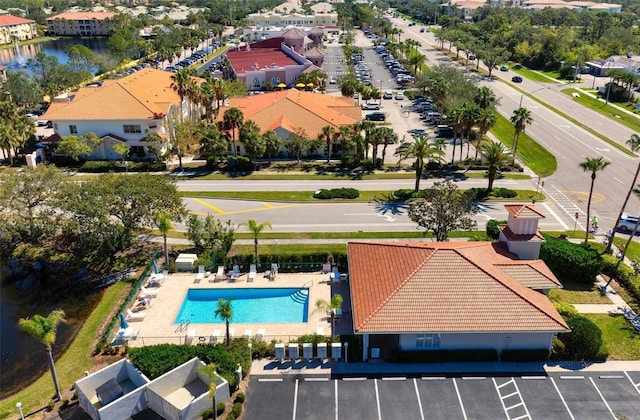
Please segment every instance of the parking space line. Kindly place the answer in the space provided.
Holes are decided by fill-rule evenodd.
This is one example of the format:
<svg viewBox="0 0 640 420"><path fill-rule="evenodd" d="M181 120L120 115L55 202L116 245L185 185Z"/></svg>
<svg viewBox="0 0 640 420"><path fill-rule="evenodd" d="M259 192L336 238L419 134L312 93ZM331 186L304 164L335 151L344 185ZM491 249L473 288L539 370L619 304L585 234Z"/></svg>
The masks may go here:
<svg viewBox="0 0 640 420"><path fill-rule="evenodd" d="M311 377L307 378L304 378L304 381L307 382L325 382L329 381L329 378L318 378Z"/></svg>
<svg viewBox="0 0 640 420"><path fill-rule="evenodd" d="M565 380L583 380L584 378L584 376L575 376L571 375L573 376L560 376L560 379Z"/></svg>
<svg viewBox="0 0 640 420"><path fill-rule="evenodd" d="M261 378L257 380L259 381L257 382L283 382L283 378Z"/></svg>
<svg viewBox="0 0 640 420"><path fill-rule="evenodd" d="M484 380L487 378L485 377L462 377L462 380Z"/></svg>
<svg viewBox="0 0 640 420"><path fill-rule="evenodd" d="M560 398L568 413L572 420L575 420L575 418L572 413L567 404L559 389L556 384L553 378L550 378L551 381Z"/></svg>
<svg viewBox="0 0 640 420"><path fill-rule="evenodd" d="M416 377L415 379L414 377L413 381L419 408L420 412L420 416L421 420L423 420L425 419L423 411L423 409L419 393Z"/></svg>
<svg viewBox="0 0 640 420"><path fill-rule="evenodd" d="M602 379L622 379L625 377L622 375L600 375L599 378Z"/></svg>
<svg viewBox="0 0 640 420"><path fill-rule="evenodd" d="M382 380L385 381L405 381L406 379L406 377L383 377Z"/></svg>
<svg viewBox="0 0 640 420"><path fill-rule="evenodd" d="M375 389L376 397L376 402L378 414L378 420L382 420L381 411L380 400L379 395L379 391L377 381L379 380L375 379L374 380Z"/></svg>
<svg viewBox="0 0 640 420"><path fill-rule="evenodd" d="M521 379L524 380L546 380L547 377L545 376L522 376Z"/></svg>
<svg viewBox="0 0 640 420"><path fill-rule="evenodd" d="M422 377L421 379L424 381L429 381L442 380L446 380L446 377Z"/></svg>
<svg viewBox="0 0 640 420"><path fill-rule="evenodd" d="M510 378L510 380L500 385L497 384L496 378L492 378L495 387L505 414L508 419L513 420L509 414L510 409L511 410L519 407L523 407L525 415L517 417L518 419L525 418L531 419L531 417L527 407L523 399L516 382L514 378ZM519 403L514 404L508 407L505 405L505 400L516 395L518 397ZM506 395L502 395L501 390L504 387L512 384L514 391Z"/></svg>
<svg viewBox="0 0 640 420"><path fill-rule="evenodd" d="M297 378L295 382L294 395L293 413L292 418L294 420L296 420L297 403L298 385L298 380Z"/></svg>
<svg viewBox="0 0 640 420"><path fill-rule="evenodd" d="M639 394L640 394L640 382L636 384L629 375L626 371L624 373L628 379L634 387Z"/></svg>
<svg viewBox="0 0 640 420"><path fill-rule="evenodd" d="M463 402L458 388L457 383L455 378L453 378L453 382L457 396L461 409L463 415L463 419L466 420L467 420L466 410L465 410Z"/></svg>
<svg viewBox="0 0 640 420"><path fill-rule="evenodd" d="M335 405L335 419L338 420L339 416L339 410L338 412L339 407L338 402L338 381L336 380L334 381Z"/></svg>
<svg viewBox="0 0 640 420"><path fill-rule="evenodd" d="M365 377L346 377L341 379L344 381L365 381L368 379Z"/></svg>
<svg viewBox="0 0 640 420"><path fill-rule="evenodd" d="M617 419L617 417L613 412L611 408L604 397L599 389L596 384L594 380L590 377L589 379L599 395L602 400L606 406L613 418L613 419Z"/></svg>

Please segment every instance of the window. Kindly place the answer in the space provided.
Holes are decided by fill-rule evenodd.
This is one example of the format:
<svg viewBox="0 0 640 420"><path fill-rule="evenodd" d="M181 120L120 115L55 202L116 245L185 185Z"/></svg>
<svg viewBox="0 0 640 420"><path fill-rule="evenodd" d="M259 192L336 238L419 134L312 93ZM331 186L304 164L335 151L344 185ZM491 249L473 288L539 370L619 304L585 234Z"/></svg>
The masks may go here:
<svg viewBox="0 0 640 420"><path fill-rule="evenodd" d="M278 85L280 82L280 78L277 76L273 76L271 80L273 85Z"/></svg>
<svg viewBox="0 0 640 420"><path fill-rule="evenodd" d="M416 341L416 348L423 348L427 349L432 348L440 348L440 340L441 338L439 333L432 333L430 334L417 334Z"/></svg>
<svg viewBox="0 0 640 420"><path fill-rule="evenodd" d="M132 134L130 133L141 133L141 126L139 125L123 125L124 133Z"/></svg>
<svg viewBox="0 0 640 420"><path fill-rule="evenodd" d="M78 133L77 128L77 126L75 125L69 125L69 132L72 134L76 134Z"/></svg>

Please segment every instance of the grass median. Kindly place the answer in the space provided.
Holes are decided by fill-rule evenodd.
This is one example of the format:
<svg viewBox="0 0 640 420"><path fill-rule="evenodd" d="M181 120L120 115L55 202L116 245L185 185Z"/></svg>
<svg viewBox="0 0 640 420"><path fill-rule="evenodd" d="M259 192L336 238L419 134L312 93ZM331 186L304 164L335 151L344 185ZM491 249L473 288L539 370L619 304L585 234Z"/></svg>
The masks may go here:
<svg viewBox="0 0 640 420"><path fill-rule="evenodd" d="M611 104L607 104L600 99L591 97L576 89L571 88L560 91L568 96L572 96L574 101L585 107L593 110L613 120L618 122L635 131L640 133L640 115L635 113L632 115L622 111Z"/></svg>

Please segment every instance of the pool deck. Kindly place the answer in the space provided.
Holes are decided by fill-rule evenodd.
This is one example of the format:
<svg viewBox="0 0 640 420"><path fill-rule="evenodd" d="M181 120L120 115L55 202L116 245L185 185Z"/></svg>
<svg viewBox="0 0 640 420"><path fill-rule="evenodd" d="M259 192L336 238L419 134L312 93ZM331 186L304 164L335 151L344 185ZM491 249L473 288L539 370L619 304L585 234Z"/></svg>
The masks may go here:
<svg viewBox="0 0 640 420"><path fill-rule="evenodd" d="M133 347L165 343L184 344L187 340L188 330L193 330L195 337L190 343L212 343L212 332L219 330L218 340L224 339L225 324L191 324L181 330L175 322L188 289L225 288L309 288L309 306L308 323L273 323L247 324L230 322L230 328L236 337L242 337L247 330L251 330L252 337L256 337L258 330L265 329L263 340L270 341L287 342L305 334L314 334L320 326L328 337L331 333L331 323L324 311L315 310L315 303L318 298L330 301L332 290L341 285L331 285L330 275L319 272L312 273L278 273L276 280L269 280L258 273L253 282L248 282L248 273L242 273L234 283L227 280L214 282L215 272L196 283L196 273L170 273L160 287L152 290L158 290L158 296L153 298L150 307L143 311L146 315L142 321L129 321L129 325L137 331L137 338L128 341L128 346ZM215 311L217 305L213 304L210 311ZM343 288L348 289L344 284Z"/></svg>

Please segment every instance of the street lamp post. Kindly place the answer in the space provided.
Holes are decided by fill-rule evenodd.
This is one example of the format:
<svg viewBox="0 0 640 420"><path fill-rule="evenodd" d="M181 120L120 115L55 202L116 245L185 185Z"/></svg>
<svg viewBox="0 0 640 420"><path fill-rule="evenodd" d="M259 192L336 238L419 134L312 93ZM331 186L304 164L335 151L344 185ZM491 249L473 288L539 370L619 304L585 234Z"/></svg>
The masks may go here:
<svg viewBox="0 0 640 420"><path fill-rule="evenodd" d="M22 409L22 404L21 402L17 402L16 404L16 408L18 409L20 416L21 420L24 420L24 417Z"/></svg>
<svg viewBox="0 0 640 420"><path fill-rule="evenodd" d="M607 91L606 100L605 104L608 104L609 100L609 97L611 89L611 85L613 81L613 74L611 74L611 66L613 62L613 59L610 58L608 61L608 73L610 73L610 80L608 84L607 85Z"/></svg>
<svg viewBox="0 0 640 420"><path fill-rule="evenodd" d="M382 79L380 79L379 82L380 82L379 95L379 103L381 106L382 100Z"/></svg>
<svg viewBox="0 0 640 420"><path fill-rule="evenodd" d="M275 239L275 244L276 258L276 262L279 266L279 262L278 245L278 239Z"/></svg>
<svg viewBox="0 0 640 420"><path fill-rule="evenodd" d="M347 342L344 343L345 351L345 363L348 363L348 351L349 343Z"/></svg>
<svg viewBox="0 0 640 420"><path fill-rule="evenodd" d="M250 342L249 341L248 346L250 357L250 362L252 362L252 343Z"/></svg>

